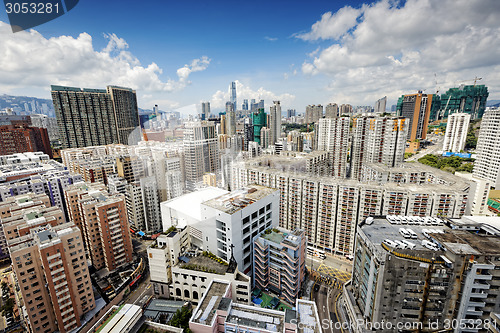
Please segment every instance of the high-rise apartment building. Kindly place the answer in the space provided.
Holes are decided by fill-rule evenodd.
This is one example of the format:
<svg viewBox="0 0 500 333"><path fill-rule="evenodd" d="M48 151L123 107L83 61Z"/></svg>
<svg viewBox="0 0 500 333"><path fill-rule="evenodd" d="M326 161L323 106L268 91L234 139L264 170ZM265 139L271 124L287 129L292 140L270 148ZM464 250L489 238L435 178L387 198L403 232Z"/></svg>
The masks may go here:
<svg viewBox="0 0 500 333"><path fill-rule="evenodd" d="M94 267L98 270L105 267L110 271L115 270L116 268L132 261L132 245L125 201L125 197L121 194L110 195L103 185L91 185L84 183L79 183L69 186L65 191L65 197L70 214L71 219L81 228L84 239L85 246Z"/></svg>
<svg viewBox="0 0 500 333"><path fill-rule="evenodd" d="M83 315L95 308L95 302L84 250L82 234L78 228L71 222L54 226L48 225L34 227L25 235L9 240L9 247L14 271L23 297L23 301L28 315L31 332L52 332L57 331L63 333L72 331L81 325Z"/></svg>
<svg viewBox="0 0 500 333"><path fill-rule="evenodd" d="M349 137L350 117L325 117L327 118L320 119L316 126L317 140L317 150L330 152L330 166L332 170L332 175L336 177L345 178L347 169L347 160Z"/></svg>
<svg viewBox="0 0 500 333"><path fill-rule="evenodd" d="M483 116L479 133L476 150L477 156L474 166L473 174L477 177L485 179L490 181L492 186L496 188L500 188L500 108L487 108Z"/></svg>
<svg viewBox="0 0 500 333"><path fill-rule="evenodd" d="M398 332L398 325L420 331L439 331L445 329L448 322L462 323L454 332L477 332L485 326L469 325L475 322L485 322L490 320L490 314L498 312L500 279L500 258L499 253L500 240L498 230L487 223L478 224L466 219L448 221L446 226L441 219L426 217L421 218L388 216L388 218L370 217L359 227L354 255L352 279L344 290L344 297L350 322L363 322L365 325L357 325L353 332L368 332L374 323L385 323L383 332ZM406 222L412 224L402 226Z"/></svg>
<svg viewBox="0 0 500 333"><path fill-rule="evenodd" d="M160 201L158 195L158 185L156 181L155 177L151 176L140 179L140 184L142 195L143 208L145 220L145 231L149 233L153 233L161 231Z"/></svg>
<svg viewBox="0 0 500 333"><path fill-rule="evenodd" d="M282 229L268 229L253 240L253 286L262 290L268 288L277 294L285 298L292 305L299 297L299 292L305 279L305 264L307 243L307 239L303 230L296 230L292 232Z"/></svg>
<svg viewBox="0 0 500 333"><path fill-rule="evenodd" d="M48 134L50 142L51 141L55 141L59 139L59 132L57 124L57 119L52 117L50 117L44 114L32 114L28 117L30 117L31 121L33 127L43 128L47 129Z"/></svg>
<svg viewBox="0 0 500 333"><path fill-rule="evenodd" d="M236 114L234 110L229 110L227 111L226 112L226 134L232 136L236 134Z"/></svg>
<svg viewBox="0 0 500 333"><path fill-rule="evenodd" d="M0 126L0 155L6 155L18 153L33 152L43 152L52 158L52 151L48 134L47 129L22 125L7 125L3 126Z"/></svg>
<svg viewBox="0 0 500 333"><path fill-rule="evenodd" d="M209 119L211 110L210 109L210 102L203 102L202 105L201 120L207 120Z"/></svg>
<svg viewBox="0 0 500 333"><path fill-rule="evenodd" d="M352 128L353 138L351 153L350 170L350 176L354 179L361 179L361 168L364 163L381 163L389 167L395 167L400 165L404 160L404 155L408 130L408 119L402 118L359 117L353 119L353 124Z"/></svg>
<svg viewBox="0 0 500 333"><path fill-rule="evenodd" d="M248 99L244 99L242 105L242 110L247 111L249 110L249 106Z"/></svg>
<svg viewBox="0 0 500 333"><path fill-rule="evenodd" d="M405 95L402 97L400 105L398 107L398 115L409 119L408 126L408 132L407 141L413 141L419 139L426 139L428 124L429 121L433 96L432 94L425 94L419 91L418 93Z"/></svg>
<svg viewBox="0 0 500 333"><path fill-rule="evenodd" d="M329 103L329 104L325 106L325 118L335 118L339 116L339 109L337 104L335 103Z"/></svg>
<svg viewBox="0 0 500 333"><path fill-rule="evenodd" d="M106 90L102 89L86 89L58 86L52 86L52 96L61 139L64 148L82 147L118 143L127 144L139 140L140 136L134 139L130 137L133 130L139 126L139 120L136 93L133 89L112 86L108 86Z"/></svg>
<svg viewBox="0 0 500 333"><path fill-rule="evenodd" d="M78 174L73 174L66 170L64 171L50 171L37 175L30 176L29 179L24 179L19 181L0 184L0 201L4 201L13 196L21 195L30 193L37 194L45 194L49 197L51 205L59 207L65 214L66 219L69 221L69 217L67 213L64 197L64 189L71 184L82 181L82 176Z"/></svg>
<svg viewBox="0 0 500 333"><path fill-rule="evenodd" d="M348 254L353 252L357 224L370 215L402 215L423 216L427 215L458 218L464 215L467 207L470 183L461 178L425 165L412 165L396 168L389 168L381 164L376 165L372 164L364 166L362 174L368 177L360 182L356 180L340 179L320 175L317 170L321 168L321 154L315 159L310 159L309 168L304 161L304 157L276 156L260 156L248 162L233 163L232 188L240 188L254 183L280 190L280 227L290 230L300 229L304 230L309 243L331 252Z"/></svg>
<svg viewBox="0 0 500 333"><path fill-rule="evenodd" d="M387 96L386 96L382 98L378 100L377 100L374 106L374 113L384 113L386 110Z"/></svg>
<svg viewBox="0 0 500 333"><path fill-rule="evenodd" d="M279 101L273 101L273 106L270 107L270 122L269 126L271 133L270 139L272 140L270 142L273 146L281 137L281 106Z"/></svg>
<svg viewBox="0 0 500 333"><path fill-rule="evenodd" d="M448 152L460 152L464 150L470 121L470 114L464 113L453 113L448 116L448 120L444 140L443 147L443 151Z"/></svg>
<svg viewBox="0 0 500 333"><path fill-rule="evenodd" d="M289 119L296 116L296 110L294 109L287 109L287 119Z"/></svg>
<svg viewBox="0 0 500 333"><path fill-rule="evenodd" d="M215 127L214 122L202 121L200 122L191 122L186 124L183 143L185 156L185 166L186 178L188 189L194 189L194 184L202 180L203 175L208 172L217 172L219 168L219 152L217 142L217 137L215 133Z"/></svg>
<svg viewBox="0 0 500 333"><path fill-rule="evenodd" d="M351 115L353 113L353 109L352 105L348 104L341 104L339 108L340 115Z"/></svg>
<svg viewBox="0 0 500 333"><path fill-rule="evenodd" d="M305 122L309 124L310 123L316 123L319 119L323 117L323 106L321 105L309 105L306 107L305 118Z"/></svg>
<svg viewBox="0 0 500 333"><path fill-rule="evenodd" d="M266 127L262 127L260 131L260 136L259 134L260 140L260 144L262 148L268 148L271 144L272 146L271 139L271 133L270 129Z"/></svg>
<svg viewBox="0 0 500 333"><path fill-rule="evenodd" d="M4 222L13 216L17 216L21 214L21 218L24 218L23 210L27 210L31 208L41 208L51 207L50 199L44 194L26 193L28 194L19 195L5 198L0 204L0 259L4 259L9 257L9 253L7 245L7 238L8 234L5 233ZM61 219L55 219L60 221L59 223L65 222L63 215Z"/></svg>

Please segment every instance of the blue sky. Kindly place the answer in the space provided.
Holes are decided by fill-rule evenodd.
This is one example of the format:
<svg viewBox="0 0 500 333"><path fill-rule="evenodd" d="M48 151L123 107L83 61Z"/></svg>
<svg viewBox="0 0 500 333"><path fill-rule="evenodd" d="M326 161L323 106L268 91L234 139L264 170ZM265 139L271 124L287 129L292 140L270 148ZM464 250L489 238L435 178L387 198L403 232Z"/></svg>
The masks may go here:
<svg viewBox="0 0 500 333"><path fill-rule="evenodd" d="M27 94L48 98L50 83L87 87L103 87L107 84L127 85L137 90L140 107L150 108L157 103L161 109L194 108L203 100L212 101L214 108L223 107L230 81L238 80L238 105L245 98L264 98L268 105L275 99L281 99L284 108L293 107L302 113L306 105L332 102L372 106L377 99L387 95L391 104L399 94L426 88L429 92L454 86L456 82L480 76L490 88L490 98L497 96L500 79L494 72L498 72L500 43L498 25L493 17L499 15L498 1L490 0L467 1L459 0L428 1L424 0L363 2L348 1L262 1L258 2L218 1L151 1L143 2L82 0L72 11L53 21L34 28L35 31L12 34L5 24L0 25L0 93ZM0 22L9 23L4 11L0 11ZM472 55L467 50L484 51L490 54ZM476 42L463 42L473 37Z"/></svg>

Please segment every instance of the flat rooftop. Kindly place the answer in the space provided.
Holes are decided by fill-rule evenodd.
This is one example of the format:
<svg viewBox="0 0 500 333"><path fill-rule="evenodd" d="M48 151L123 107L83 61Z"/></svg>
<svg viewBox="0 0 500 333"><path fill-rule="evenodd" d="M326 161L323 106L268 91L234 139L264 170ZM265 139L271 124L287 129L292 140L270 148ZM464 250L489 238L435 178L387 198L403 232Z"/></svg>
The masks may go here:
<svg viewBox="0 0 500 333"><path fill-rule="evenodd" d="M406 240L416 245L413 251L424 251L435 252L422 246L422 241L429 239L422 233L426 229L431 229L439 231L440 230L446 233L451 232L450 228L444 225L444 221L436 225L428 224L416 224L412 221L410 225L407 221L401 224L391 223L386 217L374 217L371 224L365 223L363 224L360 229L376 247L378 251L382 253L387 251L382 246L383 240L398 241ZM406 238L401 234L400 230L401 228L410 229L416 233L417 237L416 239ZM398 217L402 218L404 217L400 216Z"/></svg>
<svg viewBox="0 0 500 333"><path fill-rule="evenodd" d="M226 319L226 323L234 324L240 326L244 326L261 330L266 330L272 332L284 332L285 312L278 311L274 310L262 309L261 308L233 303L230 311Z"/></svg>
<svg viewBox="0 0 500 333"><path fill-rule="evenodd" d="M295 247L300 244L300 238L297 236L302 236L304 232L301 230L296 230L292 232L286 232L276 228L268 229L269 231L262 233L260 237L271 242L278 244L284 243Z"/></svg>
<svg viewBox="0 0 500 333"><path fill-rule="evenodd" d="M165 206L170 208L183 214L198 220L201 220L202 216L201 211L201 204L212 199L219 197L230 192L219 188L213 187L207 187L191 193L186 194L176 198L161 203L161 206Z"/></svg>
<svg viewBox="0 0 500 333"><path fill-rule="evenodd" d="M296 311L298 314L298 322L302 325L298 325L298 331L302 333L321 333L321 323L317 311L317 309L314 302L298 299L296 303Z"/></svg>
<svg viewBox="0 0 500 333"><path fill-rule="evenodd" d="M219 308L219 306L223 300L227 290L230 286L229 282L216 281L212 281L210 286L205 293L202 299L202 301L195 310L195 312L191 320L192 322L204 325L211 326L212 321L216 312L215 310Z"/></svg>
<svg viewBox="0 0 500 333"><path fill-rule="evenodd" d="M233 191L222 195L202 203L205 205L217 209L224 212L228 214L232 214L275 192L278 190L267 187L258 185L252 185L245 188Z"/></svg>
<svg viewBox="0 0 500 333"><path fill-rule="evenodd" d="M498 236L484 235L478 234L463 230L452 230L452 232L432 235L435 239L446 247L447 249L455 254L492 255L497 255L500 247L500 239Z"/></svg>
<svg viewBox="0 0 500 333"><path fill-rule="evenodd" d="M180 261L177 266L184 269L189 269L197 271L203 271L203 268L207 269L209 272L217 274L224 275L228 269L228 265L222 264L215 260L211 258L200 253L196 256L190 257L185 257L190 260L187 264Z"/></svg>

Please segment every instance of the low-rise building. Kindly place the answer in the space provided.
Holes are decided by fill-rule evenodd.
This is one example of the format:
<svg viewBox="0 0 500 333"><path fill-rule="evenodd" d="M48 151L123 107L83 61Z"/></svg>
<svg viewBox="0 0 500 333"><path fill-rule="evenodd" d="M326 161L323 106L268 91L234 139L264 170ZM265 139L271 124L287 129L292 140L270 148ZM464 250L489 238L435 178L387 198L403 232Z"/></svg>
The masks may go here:
<svg viewBox="0 0 500 333"><path fill-rule="evenodd" d="M285 311L280 311L236 303L232 294L231 283L219 280L215 280L210 283L207 291L194 311L189 323L189 327L193 333L222 332L228 333L237 332L292 333L322 333L322 326L320 322L316 305L314 302L298 299L295 303L295 310L286 309Z"/></svg>

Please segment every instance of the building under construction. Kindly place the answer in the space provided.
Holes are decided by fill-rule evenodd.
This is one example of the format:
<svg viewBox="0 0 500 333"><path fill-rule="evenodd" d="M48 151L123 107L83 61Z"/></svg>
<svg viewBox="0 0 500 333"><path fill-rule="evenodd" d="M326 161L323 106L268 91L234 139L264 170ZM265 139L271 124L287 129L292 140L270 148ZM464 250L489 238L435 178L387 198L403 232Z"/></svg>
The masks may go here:
<svg viewBox="0 0 500 333"><path fill-rule="evenodd" d="M485 223L476 223L466 218L447 220L429 217L406 217L390 215L381 217L368 217L358 230L354 255L352 281L345 287L344 298L351 322L366 323L355 327L355 332L365 332L373 324L385 323L384 332L410 331L433 332L446 328L446 323L466 323L470 320L484 323L489 319L490 314L499 312L500 302L500 242L499 219ZM481 327L470 325L468 332L479 332Z"/></svg>

